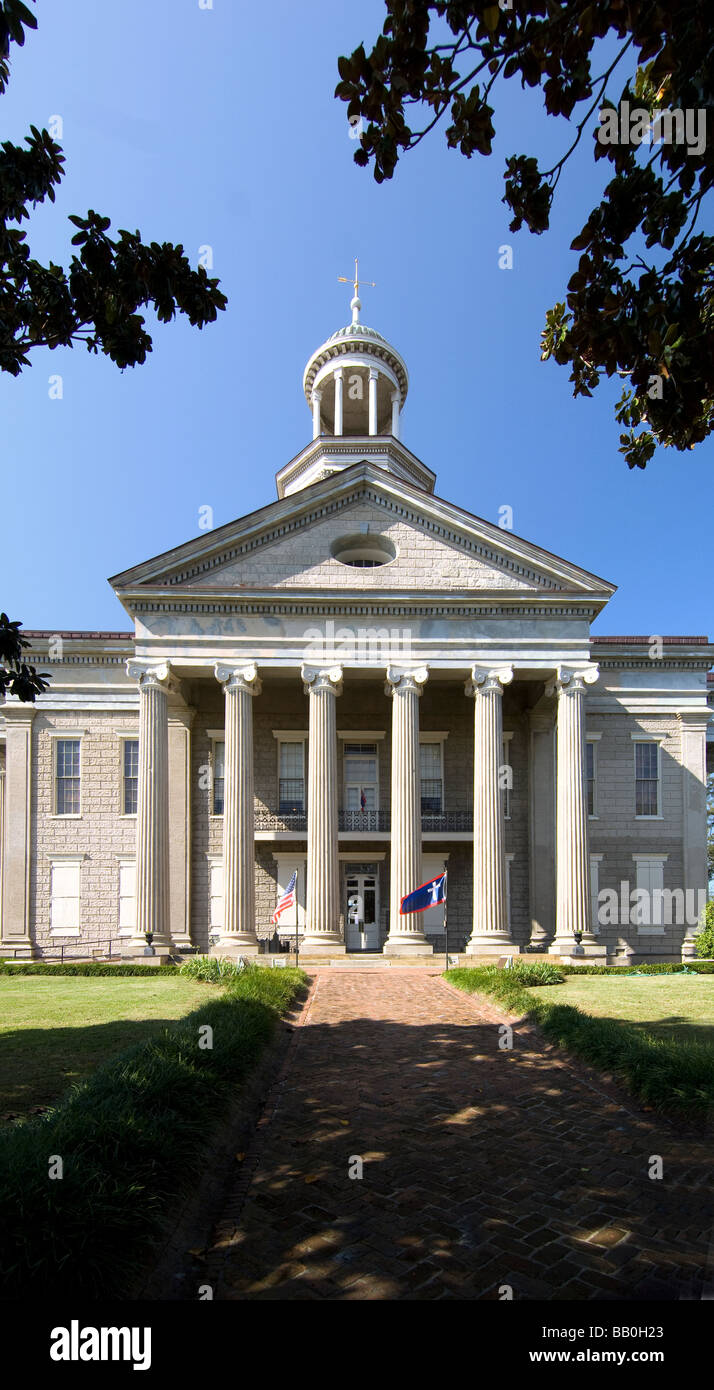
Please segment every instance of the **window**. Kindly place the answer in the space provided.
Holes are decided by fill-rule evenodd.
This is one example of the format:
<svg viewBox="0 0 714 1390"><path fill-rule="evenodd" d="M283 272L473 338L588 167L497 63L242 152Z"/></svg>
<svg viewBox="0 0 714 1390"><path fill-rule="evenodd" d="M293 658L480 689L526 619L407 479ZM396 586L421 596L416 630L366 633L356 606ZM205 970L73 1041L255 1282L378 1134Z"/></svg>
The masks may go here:
<svg viewBox="0 0 714 1390"><path fill-rule="evenodd" d="M427 936L444 936L444 906L443 902L424 910L419 915L423 930ZM425 853L422 857L422 871L421 882L428 882L442 874L449 857L448 853L431 855ZM447 896L448 894L448 877L447 879Z"/></svg>
<svg viewBox="0 0 714 1390"><path fill-rule="evenodd" d="M512 736L511 731L503 734L502 751L502 768L500 772L500 781L502 793L503 814L505 819L511 819L511 810L513 779L513 772L510 760L510 748Z"/></svg>
<svg viewBox="0 0 714 1390"><path fill-rule="evenodd" d="M586 741L586 779L587 813L590 818L596 815L595 805L596 755L595 744L591 741Z"/></svg>
<svg viewBox="0 0 714 1390"><path fill-rule="evenodd" d="M294 741L281 740L279 744L279 796L278 813L284 815L305 813L304 748L304 740Z"/></svg>
<svg viewBox="0 0 714 1390"><path fill-rule="evenodd" d="M209 927L211 931L220 930L224 924L224 878L222 858L214 857L209 858Z"/></svg>
<svg viewBox="0 0 714 1390"><path fill-rule="evenodd" d="M50 860L50 924L51 932L56 935L78 936L80 927L80 876L82 857Z"/></svg>
<svg viewBox="0 0 714 1390"><path fill-rule="evenodd" d="M56 746L56 795L55 802L57 815L78 815L80 811L80 739L58 739Z"/></svg>
<svg viewBox="0 0 714 1390"><path fill-rule="evenodd" d="M635 855L638 897L631 911L631 920L637 925L638 931L643 934L664 934L662 897L664 865L668 856Z"/></svg>
<svg viewBox="0 0 714 1390"><path fill-rule="evenodd" d="M122 799L123 815L136 815L138 799L138 771L139 743L138 739L123 739L123 795Z"/></svg>
<svg viewBox="0 0 714 1390"><path fill-rule="evenodd" d="M421 815L442 814L443 808L442 743L428 742L420 744L421 811Z"/></svg>
<svg viewBox="0 0 714 1390"><path fill-rule="evenodd" d="M136 928L136 861L127 859L119 861L119 904L118 923L121 934L131 934Z"/></svg>
<svg viewBox="0 0 714 1390"><path fill-rule="evenodd" d="M388 563L396 557L396 547L388 537L368 532L340 537L331 545L331 555L341 563L349 566L365 568L377 567Z"/></svg>
<svg viewBox="0 0 714 1390"><path fill-rule="evenodd" d="M345 810L350 812L373 811L378 808L378 769L376 743L344 743Z"/></svg>
<svg viewBox="0 0 714 1390"><path fill-rule="evenodd" d="M602 854L590 855L590 884L591 906L591 927L593 934L599 934L600 927L598 911L599 879L600 864L603 858Z"/></svg>
<svg viewBox="0 0 714 1390"><path fill-rule="evenodd" d="M635 741L635 775L636 779L635 812L636 816L655 817L659 816L659 745L655 742Z"/></svg>
<svg viewBox="0 0 714 1390"><path fill-rule="evenodd" d="M213 744L212 815L222 815L224 811L225 756L225 741L215 740Z"/></svg>

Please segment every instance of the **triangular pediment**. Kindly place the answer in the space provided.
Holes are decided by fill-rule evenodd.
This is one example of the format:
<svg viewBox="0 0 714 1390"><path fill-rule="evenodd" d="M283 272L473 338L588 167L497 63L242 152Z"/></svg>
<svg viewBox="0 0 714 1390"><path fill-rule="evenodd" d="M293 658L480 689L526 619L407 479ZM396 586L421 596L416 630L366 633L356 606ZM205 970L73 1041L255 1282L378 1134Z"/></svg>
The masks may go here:
<svg viewBox="0 0 714 1390"><path fill-rule="evenodd" d="M114 577L112 583L118 592L165 588L203 594L309 590L419 593L478 591L482 593L573 593L609 595L613 585L476 516L397 479L370 462L353 466L185 545ZM366 569L339 561L342 541L363 537L366 546L378 539L388 553L388 562Z"/></svg>

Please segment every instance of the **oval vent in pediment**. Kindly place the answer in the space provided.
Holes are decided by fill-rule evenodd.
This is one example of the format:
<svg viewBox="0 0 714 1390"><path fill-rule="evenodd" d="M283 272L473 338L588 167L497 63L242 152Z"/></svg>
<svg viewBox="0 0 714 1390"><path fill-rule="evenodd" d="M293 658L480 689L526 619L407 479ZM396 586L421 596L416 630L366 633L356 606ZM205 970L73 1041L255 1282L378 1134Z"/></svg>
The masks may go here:
<svg viewBox="0 0 714 1390"><path fill-rule="evenodd" d="M370 568L387 564L396 558L396 547L393 542L384 536L367 533L358 533L340 537L331 544L331 556L342 564L359 568Z"/></svg>

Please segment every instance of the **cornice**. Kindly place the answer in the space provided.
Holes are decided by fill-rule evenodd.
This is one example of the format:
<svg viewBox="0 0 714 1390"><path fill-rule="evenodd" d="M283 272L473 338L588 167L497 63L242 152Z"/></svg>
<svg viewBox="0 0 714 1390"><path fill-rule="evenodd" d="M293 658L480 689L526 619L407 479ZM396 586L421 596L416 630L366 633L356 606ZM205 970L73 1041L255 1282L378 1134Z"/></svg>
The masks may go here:
<svg viewBox="0 0 714 1390"><path fill-rule="evenodd" d="M327 464L330 458L339 459L351 455L363 455L366 463L378 458L389 459L407 474L407 481L432 495L436 474L425 465L393 435L344 436L319 436L313 440L297 455L276 473L275 479L280 499L286 498L285 488L286 482L292 484L324 457ZM363 462L362 457L354 462Z"/></svg>
<svg viewBox="0 0 714 1390"><path fill-rule="evenodd" d="M231 613L237 609L247 614L330 615L337 612L341 615L394 618L401 617L503 617L541 617L545 611L548 615L575 619L592 620L599 610L599 602L583 603L580 595L570 597L562 594L532 596L527 604L523 602L522 594L509 596L501 591L479 591L479 598L471 600L461 591L452 598L441 591L425 602L423 590L413 597L409 594L383 594L371 601L353 592L317 590L313 592L250 595L228 592L207 598L204 590L170 598L161 589L151 593L128 590L125 597L133 602L133 609L137 614L150 612L183 613Z"/></svg>

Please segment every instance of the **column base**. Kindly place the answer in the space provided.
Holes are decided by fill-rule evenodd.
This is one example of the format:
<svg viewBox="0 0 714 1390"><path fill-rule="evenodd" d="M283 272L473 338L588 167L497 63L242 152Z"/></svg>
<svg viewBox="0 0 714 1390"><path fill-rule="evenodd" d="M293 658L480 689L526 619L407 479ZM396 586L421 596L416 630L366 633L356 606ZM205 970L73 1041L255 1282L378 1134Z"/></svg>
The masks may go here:
<svg viewBox="0 0 714 1390"><path fill-rule="evenodd" d="M571 938L565 938L560 941L556 939L548 948L548 956L558 956L563 963L607 964L607 949L604 943L600 943L596 940L582 942L579 948L573 943Z"/></svg>
<svg viewBox="0 0 714 1390"><path fill-rule="evenodd" d="M241 956L245 957L259 955L259 944L256 936L231 935L223 938L210 948L208 954L211 956L232 959L236 959Z"/></svg>
<svg viewBox="0 0 714 1390"><path fill-rule="evenodd" d="M6 941L0 942L0 959L24 961L40 958L33 942L29 938L25 940Z"/></svg>
<svg viewBox="0 0 714 1390"><path fill-rule="evenodd" d="M140 941L130 940L123 942L120 949L121 960L130 960L138 964L144 962L148 964L158 961L165 963L172 952L171 943L152 943L153 951L151 955L146 954L146 943L142 938Z"/></svg>
<svg viewBox="0 0 714 1390"><path fill-rule="evenodd" d="M346 954L345 942L339 933L321 933L304 936L299 943L299 954L305 956L340 956Z"/></svg>
<svg viewBox="0 0 714 1390"><path fill-rule="evenodd" d="M434 954L433 945L425 938L415 939L401 937L389 938L384 943L383 952L384 956L399 956L403 957L430 956Z"/></svg>
<svg viewBox="0 0 714 1390"><path fill-rule="evenodd" d="M519 954L519 948L506 933L496 932L476 936L472 936L466 946L465 955L491 955L501 956L510 953Z"/></svg>

